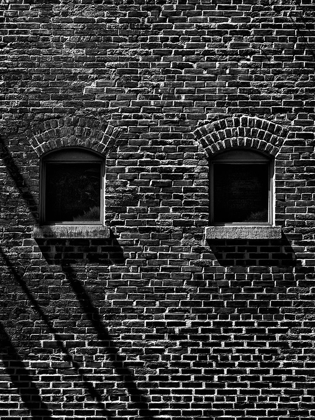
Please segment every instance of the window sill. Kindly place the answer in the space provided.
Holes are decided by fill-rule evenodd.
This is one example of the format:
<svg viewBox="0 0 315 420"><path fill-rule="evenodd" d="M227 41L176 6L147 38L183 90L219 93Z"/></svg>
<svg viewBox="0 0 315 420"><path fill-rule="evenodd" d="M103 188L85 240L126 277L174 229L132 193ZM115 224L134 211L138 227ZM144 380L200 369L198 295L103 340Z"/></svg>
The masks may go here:
<svg viewBox="0 0 315 420"><path fill-rule="evenodd" d="M96 225L90 224L92 225L49 225L35 226L33 231L34 235L34 238L110 238L110 231L109 227L101 225Z"/></svg>
<svg viewBox="0 0 315 420"><path fill-rule="evenodd" d="M206 239L217 239L215 240L224 239L247 239L251 240L266 239L281 239L281 227L267 226L259 226L211 226L207 227L205 233Z"/></svg>

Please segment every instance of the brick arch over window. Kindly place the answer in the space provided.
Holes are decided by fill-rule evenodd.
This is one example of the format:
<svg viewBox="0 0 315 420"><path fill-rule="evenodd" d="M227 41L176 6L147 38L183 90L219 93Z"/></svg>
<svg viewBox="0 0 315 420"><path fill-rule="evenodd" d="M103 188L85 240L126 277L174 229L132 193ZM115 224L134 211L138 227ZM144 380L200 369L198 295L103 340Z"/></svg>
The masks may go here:
<svg viewBox="0 0 315 420"><path fill-rule="evenodd" d="M266 120L255 117L244 116L242 117L232 117L212 122L196 129L194 133L196 137L205 149L209 156L213 155L221 151L228 150L232 148L244 147L267 153L274 156L278 153L287 135L287 130L280 125Z"/></svg>
<svg viewBox="0 0 315 420"><path fill-rule="evenodd" d="M106 153L115 143L121 130L109 124L104 124L95 119L74 117L69 118L51 119L40 124L33 128L30 141L31 145L39 157L49 151L63 147L68 147L83 146L100 153Z"/></svg>

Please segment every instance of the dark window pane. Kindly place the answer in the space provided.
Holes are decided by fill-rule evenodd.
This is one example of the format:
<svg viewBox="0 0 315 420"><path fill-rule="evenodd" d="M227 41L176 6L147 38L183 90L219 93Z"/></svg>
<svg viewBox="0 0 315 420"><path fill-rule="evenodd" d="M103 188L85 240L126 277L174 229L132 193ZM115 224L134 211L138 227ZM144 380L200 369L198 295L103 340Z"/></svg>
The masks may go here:
<svg viewBox="0 0 315 420"><path fill-rule="evenodd" d="M62 163L58 164L52 163L46 163L46 221L79 221L100 221L100 191L101 187L100 180L100 164L78 163L74 164L70 163Z"/></svg>
<svg viewBox="0 0 315 420"><path fill-rule="evenodd" d="M214 221L218 223L247 222L268 222L268 192L269 186L268 165L258 164L214 164Z"/></svg>

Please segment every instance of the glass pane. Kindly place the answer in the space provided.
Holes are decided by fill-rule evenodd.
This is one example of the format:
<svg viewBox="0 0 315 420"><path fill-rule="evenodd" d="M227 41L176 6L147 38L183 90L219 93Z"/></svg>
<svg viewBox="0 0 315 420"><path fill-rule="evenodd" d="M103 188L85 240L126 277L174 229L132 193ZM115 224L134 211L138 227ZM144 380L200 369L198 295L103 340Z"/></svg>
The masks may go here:
<svg viewBox="0 0 315 420"><path fill-rule="evenodd" d="M70 163L46 163L46 221L69 222L100 221L100 213L101 165L94 163L78 163L74 164Z"/></svg>
<svg viewBox="0 0 315 420"><path fill-rule="evenodd" d="M269 186L268 165L258 164L214 164L214 221L218 223L247 222L268 222L268 194Z"/></svg>

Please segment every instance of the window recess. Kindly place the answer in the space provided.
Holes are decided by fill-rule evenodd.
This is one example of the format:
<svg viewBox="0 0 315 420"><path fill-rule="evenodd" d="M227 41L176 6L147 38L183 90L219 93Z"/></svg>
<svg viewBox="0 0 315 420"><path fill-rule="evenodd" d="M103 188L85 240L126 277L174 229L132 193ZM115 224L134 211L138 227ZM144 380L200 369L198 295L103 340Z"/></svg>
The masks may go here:
<svg viewBox="0 0 315 420"><path fill-rule="evenodd" d="M233 239L264 239L281 237L281 229L274 226L274 161L264 154L244 149L228 151L215 156L210 162L210 226L207 230L206 237L218 239L228 238Z"/></svg>
<svg viewBox="0 0 315 420"><path fill-rule="evenodd" d="M79 148L71 148L51 152L42 158L41 167L40 208L40 226L35 230L39 235L41 231L44 236L50 236L66 237L70 236L79 237L91 237L108 235L108 230L105 226L104 180L105 166L103 157L95 153Z"/></svg>

